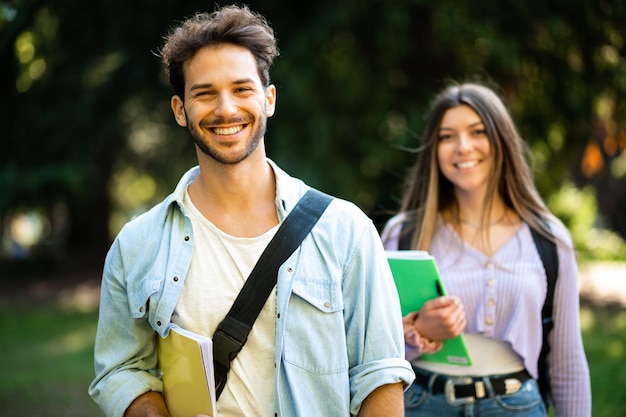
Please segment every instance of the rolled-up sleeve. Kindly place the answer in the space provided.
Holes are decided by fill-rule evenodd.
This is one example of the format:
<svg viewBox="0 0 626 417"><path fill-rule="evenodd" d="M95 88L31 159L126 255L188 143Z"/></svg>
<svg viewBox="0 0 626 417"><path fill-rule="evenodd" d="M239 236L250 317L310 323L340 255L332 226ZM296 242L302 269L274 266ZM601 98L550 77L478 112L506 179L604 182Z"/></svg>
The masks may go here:
<svg viewBox="0 0 626 417"><path fill-rule="evenodd" d="M383 247L375 227L371 222L361 228L362 234L356 243L351 259L345 272L344 283L344 295L352 300L345 302L345 321L350 365L351 413L357 415L363 400L379 386L401 382L405 388L411 384L415 376L410 365L404 358L404 340L400 307L398 295Z"/></svg>
<svg viewBox="0 0 626 417"><path fill-rule="evenodd" d="M162 391L162 382L152 371L156 368L157 359L156 352L155 333L145 318L132 316L130 311L119 242L115 241L105 261L101 291L99 318L95 346L95 378L89 388L89 393L107 417L122 417L126 409L135 398L148 391ZM147 302L146 307L136 313L147 315Z"/></svg>

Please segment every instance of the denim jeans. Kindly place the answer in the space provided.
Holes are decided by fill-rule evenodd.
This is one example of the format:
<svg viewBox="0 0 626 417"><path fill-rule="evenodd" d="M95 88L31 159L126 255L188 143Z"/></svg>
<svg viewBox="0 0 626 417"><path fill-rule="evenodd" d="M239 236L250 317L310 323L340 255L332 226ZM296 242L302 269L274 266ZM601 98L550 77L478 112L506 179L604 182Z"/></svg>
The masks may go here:
<svg viewBox="0 0 626 417"><path fill-rule="evenodd" d="M405 417L497 417L504 416L527 417L546 417L547 413L540 394L536 380L530 379L523 383L519 390L513 394L489 396L470 403L454 406L450 405L443 393L433 394L426 388L416 383L411 385L404 395ZM487 391L491 392L491 387L487 387Z"/></svg>

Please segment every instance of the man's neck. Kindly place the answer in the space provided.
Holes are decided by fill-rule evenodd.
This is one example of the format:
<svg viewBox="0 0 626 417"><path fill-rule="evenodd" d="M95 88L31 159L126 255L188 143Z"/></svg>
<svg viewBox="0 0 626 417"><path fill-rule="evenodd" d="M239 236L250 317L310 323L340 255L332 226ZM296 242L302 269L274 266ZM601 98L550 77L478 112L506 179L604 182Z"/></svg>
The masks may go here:
<svg viewBox="0 0 626 417"><path fill-rule="evenodd" d="M264 157L260 158L251 156L241 163L229 165L200 161L200 175L190 184L188 189L192 202L205 217L223 231L234 236L247 237L258 236L277 224L278 220L275 204L276 188L276 180L273 170Z"/></svg>

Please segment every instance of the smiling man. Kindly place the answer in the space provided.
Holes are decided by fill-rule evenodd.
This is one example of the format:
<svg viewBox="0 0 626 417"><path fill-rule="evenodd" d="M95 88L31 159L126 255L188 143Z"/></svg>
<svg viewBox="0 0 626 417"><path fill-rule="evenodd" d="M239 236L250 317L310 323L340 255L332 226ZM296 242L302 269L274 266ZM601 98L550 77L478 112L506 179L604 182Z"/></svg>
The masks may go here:
<svg viewBox="0 0 626 417"><path fill-rule="evenodd" d="M177 123L188 130L195 145L198 165L185 173L173 193L157 206L126 225L114 241L105 261L95 353L96 376L90 387L90 394L109 417L169 416L158 374L157 339L166 336L174 325L211 337L228 311L259 258L283 221L310 187L285 173L266 156L264 138L268 118L275 114L277 90L269 81L269 69L278 52L273 32L264 18L244 7L229 6L212 13L197 14L169 33L161 53L174 93L170 103ZM378 233L369 218L352 203L334 198L310 233L279 269L276 286L266 301L242 349L232 362L218 404L218 416L403 416L403 389L415 379L409 363L404 360L404 345L398 297Z"/></svg>

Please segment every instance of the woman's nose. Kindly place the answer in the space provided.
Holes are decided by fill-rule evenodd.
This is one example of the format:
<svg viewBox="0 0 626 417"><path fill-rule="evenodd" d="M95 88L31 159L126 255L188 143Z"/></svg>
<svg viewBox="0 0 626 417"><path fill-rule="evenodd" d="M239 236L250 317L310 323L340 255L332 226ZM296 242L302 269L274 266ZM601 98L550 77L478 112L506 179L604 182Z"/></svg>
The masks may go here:
<svg viewBox="0 0 626 417"><path fill-rule="evenodd" d="M472 146L471 144L471 140L468 135L462 132L458 134L457 146L457 150L460 152L464 152L470 150Z"/></svg>

